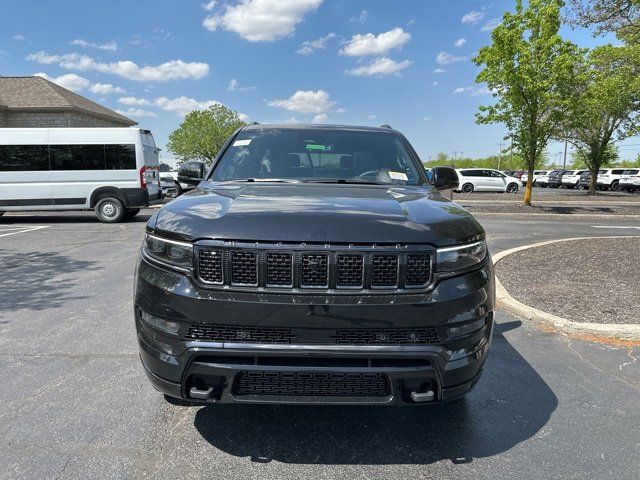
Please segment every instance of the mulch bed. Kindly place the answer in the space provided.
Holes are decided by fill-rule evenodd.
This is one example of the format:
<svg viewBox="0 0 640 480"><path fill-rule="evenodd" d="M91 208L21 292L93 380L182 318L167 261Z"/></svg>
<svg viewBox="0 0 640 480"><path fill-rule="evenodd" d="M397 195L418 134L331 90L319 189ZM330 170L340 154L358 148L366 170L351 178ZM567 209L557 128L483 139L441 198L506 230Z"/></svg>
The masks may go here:
<svg viewBox="0 0 640 480"><path fill-rule="evenodd" d="M511 254L498 262L496 266L496 274L511 296L524 304L561 317L580 322L631 324L640 324L640 239L638 235L634 238L613 238L580 240L556 243Z"/></svg>

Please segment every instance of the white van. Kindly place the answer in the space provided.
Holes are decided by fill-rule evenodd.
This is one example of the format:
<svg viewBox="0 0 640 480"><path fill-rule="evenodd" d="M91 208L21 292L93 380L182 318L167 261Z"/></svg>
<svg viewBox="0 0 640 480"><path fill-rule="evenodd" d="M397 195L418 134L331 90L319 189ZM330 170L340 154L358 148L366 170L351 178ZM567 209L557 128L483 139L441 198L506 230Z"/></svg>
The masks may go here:
<svg viewBox="0 0 640 480"><path fill-rule="evenodd" d="M491 169L481 169L466 168L456 170L459 177L459 185L458 189L453 191L459 192L470 193L477 191L489 191L515 193L519 190L520 181L518 178L509 176L497 170Z"/></svg>
<svg viewBox="0 0 640 480"><path fill-rule="evenodd" d="M150 131L136 128L0 128L0 215L7 211L52 210L81 210L94 209L99 220L109 223L132 217L152 201L160 198L158 149Z"/></svg>

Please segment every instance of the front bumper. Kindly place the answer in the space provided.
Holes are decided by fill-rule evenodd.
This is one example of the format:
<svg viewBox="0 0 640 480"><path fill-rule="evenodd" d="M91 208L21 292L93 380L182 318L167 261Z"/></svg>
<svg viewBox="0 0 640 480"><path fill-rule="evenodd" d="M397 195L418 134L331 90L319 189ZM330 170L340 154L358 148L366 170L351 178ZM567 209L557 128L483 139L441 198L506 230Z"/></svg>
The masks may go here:
<svg viewBox="0 0 640 480"><path fill-rule="evenodd" d="M492 264L489 260L481 269L456 277L440 281L432 291L418 295L364 297L245 294L200 289L186 276L154 266L141 259L137 269L135 295L135 319L141 359L146 373L155 388L168 395L186 400L231 403L371 404L378 405L417 404L411 392L434 392L428 403L452 400L468 392L480 378L491 342L495 296ZM265 385L252 385L253 390L242 390L242 381L247 375L269 380L278 375L278 382L313 377L351 379L362 383L373 377L384 382L384 389L371 394L361 391L355 395L315 386L310 391L293 389L275 394L264 390ZM189 338L185 333L193 323L243 327L248 329L261 327L290 330L298 340L291 343L243 343L236 338L232 341L206 341ZM430 327L437 332L439 340L429 344L336 344L330 335L341 329L354 330L411 329ZM140 310L180 323L180 331L174 335L165 333L141 319ZM478 321L486 320L482 327L463 337L447 337L447 328ZM207 399L194 398L192 388L213 390Z"/></svg>

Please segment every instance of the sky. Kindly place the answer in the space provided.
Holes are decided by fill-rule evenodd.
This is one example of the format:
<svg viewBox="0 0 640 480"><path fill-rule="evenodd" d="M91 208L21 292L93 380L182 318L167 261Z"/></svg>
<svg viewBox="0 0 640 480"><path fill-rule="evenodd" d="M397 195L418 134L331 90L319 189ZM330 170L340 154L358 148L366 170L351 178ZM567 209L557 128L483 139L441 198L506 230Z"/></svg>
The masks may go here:
<svg viewBox="0 0 640 480"><path fill-rule="evenodd" d="M488 89L474 82L479 69L470 61L479 48L490 42L491 33L505 10L512 10L515 2L503 0L210 0L98 1L76 0L4 2L3 27L0 31L0 76L40 75L127 116L152 131L165 159L173 156L165 147L170 132L177 128L187 112L219 102L237 111L245 121L265 123L307 122L375 126L387 124L405 134L425 161L441 152L459 156L478 157L496 154L507 132L502 125L477 125L474 118L479 106L493 101ZM592 38L589 32L563 28L563 36L588 48L612 39ZM627 159L640 154L640 137L622 142L621 157ZM546 149L551 160L559 159L563 144L553 143Z"/></svg>

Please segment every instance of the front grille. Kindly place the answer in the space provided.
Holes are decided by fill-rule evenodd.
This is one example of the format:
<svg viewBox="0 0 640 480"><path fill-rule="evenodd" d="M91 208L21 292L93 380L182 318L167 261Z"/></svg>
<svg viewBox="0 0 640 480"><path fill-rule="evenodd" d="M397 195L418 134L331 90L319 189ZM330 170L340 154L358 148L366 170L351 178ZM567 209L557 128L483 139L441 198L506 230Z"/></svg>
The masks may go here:
<svg viewBox="0 0 640 480"><path fill-rule="evenodd" d="M427 246L365 246L297 245L226 242L221 241L211 246L196 246L197 254L196 276L207 286L221 288L233 287L242 290L260 290L267 289L297 291L301 289L347 294L360 290L378 294L393 293L412 293L420 289L426 290L432 284L433 276L432 267L433 257L432 248Z"/></svg>
<svg viewBox="0 0 640 480"><path fill-rule="evenodd" d="M314 287L328 287L328 254L302 254L301 286Z"/></svg>
<svg viewBox="0 0 640 480"><path fill-rule="evenodd" d="M254 286L258 284L257 256L255 252L239 251L231 251L231 283L235 285L247 285Z"/></svg>
<svg viewBox="0 0 640 480"><path fill-rule="evenodd" d="M362 254L337 254L337 286L342 287L353 287L355 288L364 286L364 258Z"/></svg>
<svg viewBox="0 0 640 480"><path fill-rule="evenodd" d="M223 282L223 269L222 252L218 250L207 250L201 249L198 253L198 272L201 279L207 283L222 284Z"/></svg>
<svg viewBox="0 0 640 480"><path fill-rule="evenodd" d="M440 342L436 328L427 328L407 329L397 328L379 329L357 328L355 329L338 329L335 336L332 337L336 344L347 345L413 345L436 344Z"/></svg>
<svg viewBox="0 0 640 480"><path fill-rule="evenodd" d="M398 255L373 255L372 282L372 287L395 287L398 283Z"/></svg>
<svg viewBox="0 0 640 480"><path fill-rule="evenodd" d="M288 253L268 253L266 260L266 272L267 278L266 282L267 286L291 287L293 284L293 269L292 254Z"/></svg>
<svg viewBox="0 0 640 480"><path fill-rule="evenodd" d="M255 327L239 326L198 323L189 325L188 333L185 335L185 339L215 342L245 343L289 344L295 342L296 336L289 328L263 327Z"/></svg>
<svg viewBox="0 0 640 480"><path fill-rule="evenodd" d="M431 275L430 255L426 254L410 254L407 258L406 286L422 286L428 283Z"/></svg>
<svg viewBox="0 0 640 480"><path fill-rule="evenodd" d="M390 394L388 376L378 373L337 373L303 372L278 372L244 371L237 374L234 386L234 395L269 395L292 396L386 396Z"/></svg>

